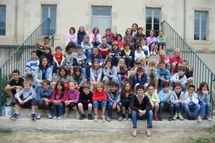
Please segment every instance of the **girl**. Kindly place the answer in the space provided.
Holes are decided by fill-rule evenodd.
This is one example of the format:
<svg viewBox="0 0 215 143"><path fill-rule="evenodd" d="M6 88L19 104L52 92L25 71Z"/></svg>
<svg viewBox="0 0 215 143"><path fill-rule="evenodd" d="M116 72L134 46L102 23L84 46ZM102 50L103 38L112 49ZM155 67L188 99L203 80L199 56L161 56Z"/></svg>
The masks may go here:
<svg viewBox="0 0 215 143"><path fill-rule="evenodd" d="M119 45L119 49L123 49L123 47L124 43L122 39L122 35L121 34L117 34L116 41L118 44Z"/></svg>
<svg viewBox="0 0 215 143"><path fill-rule="evenodd" d="M160 62L163 61L166 65L167 69L170 70L170 61L169 56L167 56L165 51L164 50L160 50L160 53L158 58L156 62L156 63L158 66Z"/></svg>
<svg viewBox="0 0 215 143"><path fill-rule="evenodd" d="M73 75L71 81L78 83L77 84L77 88L79 89L83 84L84 83L86 82L86 79L82 73L81 67L78 67L74 69Z"/></svg>
<svg viewBox="0 0 215 143"><path fill-rule="evenodd" d="M154 31L152 30L151 29L149 35L151 36L147 37L147 45L149 48L151 52L150 51L151 56L152 54L156 55L157 51L157 39L158 38L154 37Z"/></svg>
<svg viewBox="0 0 215 143"><path fill-rule="evenodd" d="M115 81L113 82L119 83L117 76L117 71L115 67L113 67L112 62L109 60L107 60L105 64L105 67L103 69L103 76L104 74L103 81L104 86L105 85L109 84L110 81Z"/></svg>
<svg viewBox="0 0 215 143"><path fill-rule="evenodd" d="M72 74L73 62L74 53L73 52L73 48L77 48L73 45L74 46L70 45L68 45L66 46L65 55L64 54L65 58L64 66L69 73Z"/></svg>
<svg viewBox="0 0 215 143"><path fill-rule="evenodd" d="M137 33L138 25L135 23L133 23L132 26L132 36L134 37Z"/></svg>
<svg viewBox="0 0 215 143"><path fill-rule="evenodd" d="M58 116L58 119L62 119L63 113L63 104L67 97L67 92L65 90L64 83L62 81L58 81L56 84L56 85L53 91L52 92L51 101L53 105L53 117L54 115L53 119L57 119Z"/></svg>
<svg viewBox="0 0 215 143"><path fill-rule="evenodd" d="M68 45L70 43L75 43L76 45L77 41L77 36L76 31L74 27L70 27L68 37L68 41L67 39L66 45Z"/></svg>
<svg viewBox="0 0 215 143"><path fill-rule="evenodd" d="M91 85L90 89L92 92L95 86L96 86L98 82L101 82L102 76L102 68L100 67L100 63L98 59L96 59L98 58L94 59L92 63L92 67L90 69L90 81Z"/></svg>
<svg viewBox="0 0 215 143"><path fill-rule="evenodd" d="M79 47L80 46L82 41L83 41L85 35L87 35L85 31L85 30L84 26L80 26L78 31L77 38Z"/></svg>
<svg viewBox="0 0 215 143"><path fill-rule="evenodd" d="M158 49L161 50L165 50L166 48L166 42L165 37L163 33L163 31L159 31L159 35L157 36L158 44Z"/></svg>
<svg viewBox="0 0 215 143"><path fill-rule="evenodd" d="M96 89L93 93L92 99L93 103L94 113L95 114L94 121L98 121L98 110L99 106L101 107L102 105L102 121L106 121L105 118L105 114L107 103L107 93L104 89L104 85L103 84L99 82L98 84L97 82Z"/></svg>
<svg viewBox="0 0 215 143"><path fill-rule="evenodd" d="M145 65L145 55L142 49L142 46L139 44L138 44L136 49L135 52L135 62L137 60L141 61L142 64Z"/></svg>
<svg viewBox="0 0 215 143"><path fill-rule="evenodd" d="M113 36L111 32L111 29L109 28L108 27L105 31L105 35L102 37L107 39L107 42L110 46L114 40Z"/></svg>
<svg viewBox="0 0 215 143"><path fill-rule="evenodd" d="M65 116L68 117L68 112L70 108L74 110L76 114L76 118L79 119L79 115L77 106L79 99L80 92L79 91L75 89L76 85L76 83L74 82L69 82L69 90L67 92L67 97L64 103L65 103Z"/></svg>
<svg viewBox="0 0 215 143"><path fill-rule="evenodd" d="M118 76L117 74L119 81L119 83L123 84L124 82L128 80L128 70L124 59L120 59L117 67L117 72Z"/></svg>
<svg viewBox="0 0 215 143"><path fill-rule="evenodd" d="M117 42L113 42L111 46L112 46L112 48L109 54L108 60L109 58L113 63L114 67L115 66L117 65L119 60L121 57L120 56L120 52L121 52L119 48L119 46Z"/></svg>
<svg viewBox="0 0 215 143"><path fill-rule="evenodd" d="M124 48L121 52L121 57L125 60L126 64L126 66L129 68L127 69L131 69L132 66L133 68L133 60L134 54L132 50L130 48L130 43L125 43L124 46Z"/></svg>
<svg viewBox="0 0 215 143"><path fill-rule="evenodd" d="M89 35L90 39L90 41L94 46L98 46L101 42L101 36L99 32L99 28L98 27L94 27L96 28L93 28L93 30L91 34Z"/></svg>
<svg viewBox="0 0 215 143"><path fill-rule="evenodd" d="M210 100L209 87L207 83L206 82L202 82L200 85L199 90L198 88L197 93L199 100L200 103L199 103L201 107L200 110L200 114L198 118L200 119L200 122L202 118L207 120L211 120L211 105Z"/></svg>
<svg viewBox="0 0 215 143"><path fill-rule="evenodd" d="M93 47L92 43L89 42L89 37L90 36L86 35L85 34L84 39L81 43L81 46L83 50L83 52L86 56L87 58L91 55L91 51Z"/></svg>
<svg viewBox="0 0 215 143"><path fill-rule="evenodd" d="M117 35L117 32L112 32L113 40L116 41L117 37L116 39Z"/></svg>
<svg viewBox="0 0 215 143"><path fill-rule="evenodd" d="M179 55L181 54L180 49L175 49L173 55L170 59L171 69L171 73L173 73L177 72L177 69L180 65L181 67L182 61L182 57Z"/></svg>
<svg viewBox="0 0 215 143"><path fill-rule="evenodd" d="M60 81L64 82L64 86L67 90L68 86L68 82L69 83L71 79L69 75L68 74L67 70L65 68L61 68L59 71L59 74L55 80L54 79L52 85L54 85L58 82L56 81Z"/></svg>
<svg viewBox="0 0 215 143"><path fill-rule="evenodd" d="M131 112L130 103L133 95L134 95L130 84L129 82L125 82L122 88L121 94L122 110L122 114L123 120L126 120L126 111L128 114L128 120L131 120Z"/></svg>
<svg viewBox="0 0 215 143"><path fill-rule="evenodd" d="M123 41L126 42L131 43L132 41L133 36L132 35L132 29L131 28L127 28L127 29L123 38Z"/></svg>
<svg viewBox="0 0 215 143"><path fill-rule="evenodd" d="M147 42L146 38L143 38L141 41L141 45L144 53L146 57L146 59L148 59L150 54L149 53L149 47L147 46Z"/></svg>

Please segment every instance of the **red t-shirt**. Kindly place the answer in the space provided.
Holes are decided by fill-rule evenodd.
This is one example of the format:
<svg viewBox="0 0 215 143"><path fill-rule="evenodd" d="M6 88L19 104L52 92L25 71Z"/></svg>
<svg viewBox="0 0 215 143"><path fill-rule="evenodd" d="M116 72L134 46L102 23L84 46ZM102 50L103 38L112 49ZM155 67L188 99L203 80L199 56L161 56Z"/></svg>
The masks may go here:
<svg viewBox="0 0 215 143"><path fill-rule="evenodd" d="M64 55L63 55L61 52L59 56L57 53L54 53L53 57L55 57L56 61L60 64L62 60Z"/></svg>

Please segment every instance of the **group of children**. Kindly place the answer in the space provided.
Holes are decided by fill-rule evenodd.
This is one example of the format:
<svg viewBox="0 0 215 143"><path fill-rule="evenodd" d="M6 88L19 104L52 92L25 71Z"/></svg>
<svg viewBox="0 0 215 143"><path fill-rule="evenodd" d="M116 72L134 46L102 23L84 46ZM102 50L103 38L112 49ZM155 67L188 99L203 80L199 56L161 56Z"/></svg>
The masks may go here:
<svg viewBox="0 0 215 143"><path fill-rule="evenodd" d="M112 111L116 109L118 120L132 120L133 126L132 136L136 136L137 119L142 118L147 118L147 136L151 135L150 129L152 126L152 120L162 120L163 111L167 105L169 112L169 116L168 120L174 120L178 119L183 120L182 112L185 111L189 120L195 120L202 121L202 119L211 120L211 108L209 91L207 83L202 82L196 93L195 88L192 84L193 80L193 69L188 69L188 61L182 59L180 55L180 50L176 49L171 57L167 56L165 49L165 39L162 30L157 38L154 37L154 32L151 30L148 38L143 33L143 29L136 24L132 24L132 28L127 29L123 38L120 34L111 33L111 29L106 29L105 34L102 38L97 27L95 27L90 35L87 35L83 26L79 28L78 34L75 33L75 28L71 27L69 31L68 39L65 51L59 46L56 47L53 56L49 43L49 39L45 36L43 44L36 43L38 50L32 51L31 58L26 65L26 72L23 80L18 70L14 70L12 74L13 78L8 84L5 89L11 100L11 104L15 106L15 113L10 119L17 119L20 114L20 106L28 107L32 107L32 120L41 119L42 108L46 110L48 119L62 119L62 117L68 117L68 113L70 109L74 110L76 118L83 119L88 118L89 120L93 119L97 122L99 118L104 121L112 121ZM149 61L149 56L158 54L157 61ZM101 116L97 113L101 108Z"/></svg>

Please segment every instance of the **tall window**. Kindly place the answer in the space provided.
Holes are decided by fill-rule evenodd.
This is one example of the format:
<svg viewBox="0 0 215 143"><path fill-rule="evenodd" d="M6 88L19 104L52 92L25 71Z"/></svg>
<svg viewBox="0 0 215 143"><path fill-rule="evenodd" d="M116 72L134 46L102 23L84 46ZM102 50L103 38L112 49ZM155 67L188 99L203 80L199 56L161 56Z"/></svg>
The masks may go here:
<svg viewBox="0 0 215 143"><path fill-rule="evenodd" d="M207 40L207 36L208 20L208 12L195 11L195 15L194 26L194 40Z"/></svg>
<svg viewBox="0 0 215 143"><path fill-rule="evenodd" d="M0 5L0 35L6 35L6 6L2 5Z"/></svg>
<svg viewBox="0 0 215 143"><path fill-rule="evenodd" d="M48 17L51 19L50 30L51 31L47 31L50 29L47 29L47 25L45 24L44 23L42 31L43 35L45 35L52 34L56 32L56 12L57 6L55 5L42 5L42 20L43 20Z"/></svg>
<svg viewBox="0 0 215 143"><path fill-rule="evenodd" d="M160 13L161 10L158 8L146 8L146 35L149 36L149 32L150 30L154 30L155 32L155 36L157 36L160 28L160 16L161 18Z"/></svg>

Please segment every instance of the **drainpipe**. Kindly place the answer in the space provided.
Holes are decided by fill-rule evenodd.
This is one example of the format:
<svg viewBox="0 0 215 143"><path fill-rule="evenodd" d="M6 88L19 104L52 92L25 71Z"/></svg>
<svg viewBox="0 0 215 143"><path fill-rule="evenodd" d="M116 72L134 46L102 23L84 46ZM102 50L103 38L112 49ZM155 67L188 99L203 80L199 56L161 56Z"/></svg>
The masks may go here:
<svg viewBox="0 0 215 143"><path fill-rule="evenodd" d="M15 45L19 44L18 43L17 35L18 31L17 33L18 21L18 0L16 0L15 3L15 22L14 27L15 25L14 29L14 33Z"/></svg>
<svg viewBox="0 0 215 143"><path fill-rule="evenodd" d="M183 29L183 35L185 42L186 40L186 0L183 1L184 3L183 2L184 6L184 14L183 12L184 16L184 21L183 19L184 23L183 26L184 24Z"/></svg>

